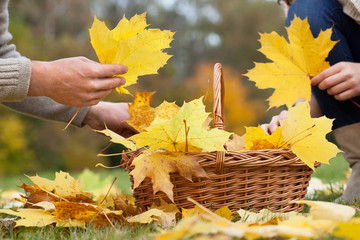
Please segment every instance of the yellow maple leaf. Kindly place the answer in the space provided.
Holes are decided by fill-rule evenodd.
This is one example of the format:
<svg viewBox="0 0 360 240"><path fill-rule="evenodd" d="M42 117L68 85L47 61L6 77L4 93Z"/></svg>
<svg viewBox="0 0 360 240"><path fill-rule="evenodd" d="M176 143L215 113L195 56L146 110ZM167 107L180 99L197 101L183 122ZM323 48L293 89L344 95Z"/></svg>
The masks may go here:
<svg viewBox="0 0 360 240"><path fill-rule="evenodd" d="M337 228L334 232L334 236L341 237L339 238L346 239L359 240L360 238L360 219L358 218L354 218L349 221L339 223Z"/></svg>
<svg viewBox="0 0 360 240"><path fill-rule="evenodd" d="M182 217L184 218L189 217L193 215L198 215L200 218L203 213L208 213L205 210L196 205L192 208L188 209L182 208ZM231 220L232 213L228 206L224 206L224 207L217 209L214 213L221 217L222 217L228 220Z"/></svg>
<svg viewBox="0 0 360 240"><path fill-rule="evenodd" d="M197 216L201 217L201 214L207 212L205 211L198 206L196 204L194 207L189 209L183 208L182 209L182 217L185 218L195 215L199 215Z"/></svg>
<svg viewBox="0 0 360 240"><path fill-rule="evenodd" d="M192 176L199 177L207 177L206 173L201 166L200 166L196 157L179 152L153 152L149 154L143 154L139 156L133 160L132 164L135 168L129 173L134 177L134 182L133 189L137 188L146 177L150 178L153 184L153 191L155 195L159 191L164 192L168 196L171 201L174 201L173 194L173 185L170 180L170 176L169 173L174 172L178 172L182 176L192 182Z"/></svg>
<svg viewBox="0 0 360 240"><path fill-rule="evenodd" d="M109 224L109 217L113 220L122 221L122 211L113 211L106 208L103 208L97 205L93 204L84 203L70 202L60 201L62 202L54 202L55 208L54 215L55 219L65 221L70 220L83 222L86 224L94 224L95 226L102 227Z"/></svg>
<svg viewBox="0 0 360 240"><path fill-rule="evenodd" d="M224 146L231 134L225 131L217 129L212 129L208 131L204 126L204 122L206 122L209 114L205 112L205 107L202 101L202 97L188 103L184 103L180 110L173 118L169 120L156 117L150 126L146 128L146 132L142 132L129 138L131 140L135 141L137 146L148 146L150 152L159 149L165 149L169 151L195 152L200 151L225 151Z"/></svg>
<svg viewBox="0 0 360 240"><path fill-rule="evenodd" d="M232 140L231 138L226 144L227 150L230 151L239 151L246 150L246 145L244 139L245 135L241 136L238 135L234 133L232 136Z"/></svg>
<svg viewBox="0 0 360 240"><path fill-rule="evenodd" d="M32 177L28 176L28 177L34 184L43 189L53 193L60 196L75 196L78 194L82 194L89 195L82 191L82 189L79 183L79 180L72 177L69 173L60 171L55 173L55 180L51 180L44 178L40 177L37 175Z"/></svg>
<svg viewBox="0 0 360 240"><path fill-rule="evenodd" d="M202 221L197 215L193 215L193 216L185 218L184 218L172 229L170 231L162 232L156 237L156 240L177 240L190 238L192 236L202 234L206 236L208 234L213 233L214 228L214 224L207 222Z"/></svg>
<svg viewBox="0 0 360 240"><path fill-rule="evenodd" d="M170 44L173 39L174 32L166 30L162 31L158 29L144 29L148 26L146 22L146 13L142 14L133 16L129 21L124 17L113 30L109 30L106 26L105 23L100 21L95 17L93 24L89 31L92 45L95 50L100 62L106 64L125 64L128 68L128 73L120 75L126 79L125 85L117 88L118 92L129 94L128 90L124 88L130 85L135 84L139 76L151 74L156 74L159 68L166 64L167 61L171 56L161 50L171 47Z"/></svg>
<svg viewBox="0 0 360 240"><path fill-rule="evenodd" d="M134 127L137 131L142 132L146 131L145 129L151 125L156 116L156 112L155 109L150 106L146 105L142 105L140 106L132 107L131 110L129 108L129 114L130 112L131 119L126 121L130 126Z"/></svg>
<svg viewBox="0 0 360 240"><path fill-rule="evenodd" d="M165 200L160 199L160 205L153 204L149 210L138 215L128 218L127 221L130 222L149 223L154 222L166 228L173 227L176 225L176 214L180 212L179 211L175 204L169 204L164 201Z"/></svg>
<svg viewBox="0 0 360 240"><path fill-rule="evenodd" d="M164 102L159 105L159 106L155 108L156 113L156 117L157 116L162 119L169 120L176 116L180 109L181 108L174 103L176 102L171 102L164 101Z"/></svg>
<svg viewBox="0 0 360 240"><path fill-rule="evenodd" d="M220 208L215 211L215 215L216 214L228 220L231 220L231 218L233 214L227 205L225 206Z"/></svg>
<svg viewBox="0 0 360 240"><path fill-rule="evenodd" d="M320 32L317 38L313 38L307 19L302 20L296 16L287 29L289 44L285 39L274 32L267 34L260 34L260 42L262 47L258 50L273 62L267 63L255 63L255 67L245 74L250 80L255 82L257 87L262 89L271 88L275 89L273 95L268 98L270 108L280 106L284 104L289 107L293 105L300 97L310 102L311 92L311 88L310 77L315 76L330 66L325 60L331 50L337 42L331 40L332 28Z"/></svg>
<svg viewBox="0 0 360 240"><path fill-rule="evenodd" d="M288 147L286 146L289 145L285 142L280 128L277 128L273 134L269 135L266 134L260 126L257 127L245 127L246 129L246 134L244 138L247 150L271 149L276 149Z"/></svg>
<svg viewBox="0 0 360 240"><path fill-rule="evenodd" d="M131 114L131 110L135 107L142 106L150 106L152 102L152 96L156 93L154 92L138 92L137 90L134 98L133 103L129 104L129 110Z"/></svg>
<svg viewBox="0 0 360 240"><path fill-rule="evenodd" d="M153 108L150 106L152 102L152 97L155 92L143 92L141 93L136 91L136 94L133 103L129 104L129 111L131 119L126 122L140 132L144 132L147 127L149 127L155 118L157 116L163 119L170 119L174 117L179 110L179 107L175 103L171 103L164 101L162 104L155 108Z"/></svg>
<svg viewBox="0 0 360 240"><path fill-rule="evenodd" d="M16 227L24 226L25 227L43 227L49 225L53 223L57 223L55 218L52 214L44 212L43 209L20 209L17 211L12 210L8 209L0 209L0 213L16 216L21 218L15 221L16 225Z"/></svg>
<svg viewBox="0 0 360 240"><path fill-rule="evenodd" d="M348 221L353 218L356 212L356 211L353 207L335 203L331 202L320 201L302 200L299 201L293 201L299 204L305 204L311 207L307 216L310 217L315 220L319 220L324 219L322 220L341 221Z"/></svg>
<svg viewBox="0 0 360 240"><path fill-rule="evenodd" d="M124 145L127 148L131 150L136 150L137 147L136 146L132 141L129 141L129 140L114 132L107 128L106 124L104 130L95 130L95 131L103 134L109 137L110 137L112 142ZM98 155L101 156L101 154Z"/></svg>
<svg viewBox="0 0 360 240"><path fill-rule="evenodd" d="M289 219L289 218L297 215L297 212L285 212L287 213L272 212L268 209L263 209L258 212L259 213L248 210L241 209L237 211L238 214L241 218L240 222L243 222L249 224L253 224L257 223L257 224L261 225L273 219Z"/></svg>
<svg viewBox="0 0 360 240"><path fill-rule="evenodd" d="M328 165L330 159L336 156L340 151L337 146L326 139L326 136L331 130L333 120L329 119L324 116L319 118L311 118L310 113L310 107L308 102L299 102L296 106L289 109L288 114L288 118L284 120L280 120L281 129L284 139L289 145L292 151L304 162L311 168L314 169L314 162L327 163Z"/></svg>

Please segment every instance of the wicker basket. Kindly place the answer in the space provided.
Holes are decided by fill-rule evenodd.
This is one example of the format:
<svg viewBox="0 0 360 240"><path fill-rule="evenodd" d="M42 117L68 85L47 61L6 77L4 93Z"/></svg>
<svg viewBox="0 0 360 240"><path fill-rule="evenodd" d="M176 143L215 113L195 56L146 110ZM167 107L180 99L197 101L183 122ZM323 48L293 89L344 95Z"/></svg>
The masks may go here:
<svg viewBox="0 0 360 240"><path fill-rule="evenodd" d="M227 205L233 212L241 209L239 208L257 211L266 208L276 212L300 211L303 207L290 201L304 199L309 183L310 177L313 171L305 164L289 149L263 149L265 150L242 151L187 153L198 157L200 164L208 175L210 179L205 179L195 178L192 183L177 173L171 173L170 176L171 181L174 186L174 201L178 207L187 208L193 207L193 204L186 199L190 197L209 209L215 210ZM220 129L224 129L223 107L224 87L221 64L217 63L214 69L214 126ZM151 206L154 199L152 184L150 179L146 178L134 191L134 196L137 202L145 207ZM158 195L168 202L171 201L160 191Z"/></svg>

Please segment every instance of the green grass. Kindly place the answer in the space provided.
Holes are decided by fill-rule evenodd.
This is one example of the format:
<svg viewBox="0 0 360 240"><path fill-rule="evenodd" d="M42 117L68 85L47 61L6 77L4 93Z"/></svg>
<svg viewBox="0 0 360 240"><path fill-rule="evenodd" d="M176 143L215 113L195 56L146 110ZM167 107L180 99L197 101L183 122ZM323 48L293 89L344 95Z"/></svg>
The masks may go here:
<svg viewBox="0 0 360 240"><path fill-rule="evenodd" d="M117 178L114 184L116 186L120 189L121 192L126 193L131 193L131 183L129 178L129 174L122 169L102 169L91 171L100 177L101 184L105 184L106 182L111 184L115 177ZM22 189L16 187L22 185L22 181L27 184L31 184L30 179L24 174L22 175L16 175L6 176L0 177L0 190L6 190L13 189L22 191ZM39 176L47 179L54 180L55 178L55 172L54 171L50 172L44 172L38 173ZM99 184L99 182L93 179L86 179L85 185L85 192L89 187L89 185ZM78 172L76 173L70 173L71 177L78 178L84 172ZM37 174L29 174L29 176L34 176ZM97 187L95 186L90 186L90 187Z"/></svg>
<svg viewBox="0 0 360 240"><path fill-rule="evenodd" d="M313 173L312 177L316 177L320 179L325 183L334 183L342 181L346 179L345 172L349 171L349 165L344 158L342 154L338 154L335 158L331 159L330 160L330 164L323 164L315 170L314 175Z"/></svg>
<svg viewBox="0 0 360 240"><path fill-rule="evenodd" d="M41 228L26 228L22 227L13 229L13 225L8 228L5 228L0 231L0 239L30 239L28 240L37 239L45 239L50 240L67 239L86 240L90 239L94 240L98 240L125 239L148 239L143 236L148 236L155 231L152 225L140 225L133 227L115 226L116 230L110 227L103 228L99 229L89 227L85 229L77 228L57 228L49 226Z"/></svg>

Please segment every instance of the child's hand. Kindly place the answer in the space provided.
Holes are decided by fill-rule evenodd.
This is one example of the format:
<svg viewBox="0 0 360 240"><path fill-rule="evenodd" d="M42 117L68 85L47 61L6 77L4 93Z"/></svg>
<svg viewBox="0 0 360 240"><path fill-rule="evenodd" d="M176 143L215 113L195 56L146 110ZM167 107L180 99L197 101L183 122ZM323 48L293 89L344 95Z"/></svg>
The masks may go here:
<svg viewBox="0 0 360 240"><path fill-rule="evenodd" d="M350 99L354 97L360 96L360 63L346 62L340 62L323 71L319 74L312 78L311 83L313 86L318 85L319 89L326 90L329 95L333 95L337 100L342 101Z"/></svg>
<svg viewBox="0 0 360 240"><path fill-rule="evenodd" d="M288 111L284 110L279 115L273 116L271 122L267 124L262 124L261 127L264 131L266 134L270 135L275 132L276 128L280 126L280 120L282 120L286 119L288 115Z"/></svg>

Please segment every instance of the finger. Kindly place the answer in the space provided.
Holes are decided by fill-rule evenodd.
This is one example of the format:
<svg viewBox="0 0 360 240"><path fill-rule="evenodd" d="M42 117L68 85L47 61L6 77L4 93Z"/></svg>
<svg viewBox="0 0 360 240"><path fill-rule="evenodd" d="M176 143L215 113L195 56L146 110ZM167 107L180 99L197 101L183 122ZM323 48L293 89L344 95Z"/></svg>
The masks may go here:
<svg viewBox="0 0 360 240"><path fill-rule="evenodd" d="M341 93L351 89L351 86L345 82L342 82L328 89L327 92L330 95L337 95Z"/></svg>
<svg viewBox="0 0 360 240"><path fill-rule="evenodd" d="M285 120L288 116L288 111L285 110L283 111L279 114L279 116L278 120Z"/></svg>
<svg viewBox="0 0 360 240"><path fill-rule="evenodd" d="M270 124L269 129L269 130L272 135L280 125L280 123L278 122L275 124Z"/></svg>
<svg viewBox="0 0 360 240"><path fill-rule="evenodd" d="M90 101L104 98L106 96L112 92L114 90L112 89L108 89L106 90L101 90L91 93L91 99L89 99Z"/></svg>
<svg viewBox="0 0 360 240"><path fill-rule="evenodd" d="M119 77L114 77L112 78L98 79L94 80L93 85L94 83L94 89L97 90L113 90L117 87L124 85L126 82L125 78Z"/></svg>
<svg viewBox="0 0 360 240"><path fill-rule="evenodd" d="M279 115L275 115L277 116L273 116L271 122L270 120L270 125L275 125L273 124L277 125L279 122Z"/></svg>
<svg viewBox="0 0 360 240"><path fill-rule="evenodd" d="M96 73L98 74L94 77L101 78L112 77L110 76L125 74L128 70L128 69L125 65L117 64L97 64L98 71Z"/></svg>
<svg viewBox="0 0 360 240"><path fill-rule="evenodd" d="M347 79L341 73L337 73L337 74L332 75L325 79L318 85L319 89L324 90L328 89L338 84L345 81Z"/></svg>
<svg viewBox="0 0 360 240"><path fill-rule="evenodd" d="M357 96L356 91L352 89L348 89L350 90L347 90L336 95L334 95L335 99L340 101L344 101L352 98Z"/></svg>
<svg viewBox="0 0 360 240"><path fill-rule="evenodd" d="M311 81L311 85L314 86L319 84L326 79L331 76L340 72L341 69L340 66L335 64L331 67L326 69L317 75L313 77L312 77Z"/></svg>
<svg viewBox="0 0 360 240"><path fill-rule="evenodd" d="M269 128L269 124L261 124L260 126L267 135L271 135L270 129Z"/></svg>

